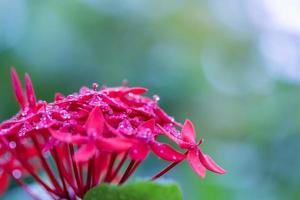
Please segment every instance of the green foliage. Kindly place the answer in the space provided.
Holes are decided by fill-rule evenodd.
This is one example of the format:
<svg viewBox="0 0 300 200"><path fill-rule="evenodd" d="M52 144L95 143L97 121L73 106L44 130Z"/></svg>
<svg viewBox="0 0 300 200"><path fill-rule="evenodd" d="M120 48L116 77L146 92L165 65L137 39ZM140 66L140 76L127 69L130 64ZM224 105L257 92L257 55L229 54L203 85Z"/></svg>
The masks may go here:
<svg viewBox="0 0 300 200"><path fill-rule="evenodd" d="M181 192L179 188L176 184L160 184L152 182L136 182L123 186L106 185L104 184L99 186L92 189L85 195L84 200L167 200L165 199L172 200L182 200L183 198Z"/></svg>

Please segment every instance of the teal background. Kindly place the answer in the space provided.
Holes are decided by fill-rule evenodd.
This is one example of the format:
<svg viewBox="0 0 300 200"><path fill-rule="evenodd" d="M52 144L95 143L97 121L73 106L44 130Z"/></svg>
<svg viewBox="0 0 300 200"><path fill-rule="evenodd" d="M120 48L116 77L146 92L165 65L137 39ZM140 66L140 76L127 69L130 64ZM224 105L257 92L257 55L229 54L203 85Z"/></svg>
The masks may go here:
<svg viewBox="0 0 300 200"><path fill-rule="evenodd" d="M13 95L9 78L9 68L14 65L20 74L27 72L31 75L38 98L51 101L56 91L67 94L77 91L83 85L90 86L94 82L111 86L120 85L123 79L127 79L130 86L142 86L150 89L149 96L156 94L160 96L160 106L182 123L187 117L195 123L198 136L206 139L201 147L229 172L224 176L208 173L204 181L196 176L186 163L176 168L161 181L175 180L179 183L187 200L211 199L224 200L244 200L260 199L264 200L291 199L300 199L300 144L300 44L300 2L293 0L282 1L276 0L230 0L226 1L210 0L193 0L185 1L175 0L153 1L133 0L54 0L50 1L0 0L0 121L8 118L18 111ZM163 167L164 163L151 157L138 171L137 177L149 177ZM25 199L25 194L13 186L8 194L0 199Z"/></svg>

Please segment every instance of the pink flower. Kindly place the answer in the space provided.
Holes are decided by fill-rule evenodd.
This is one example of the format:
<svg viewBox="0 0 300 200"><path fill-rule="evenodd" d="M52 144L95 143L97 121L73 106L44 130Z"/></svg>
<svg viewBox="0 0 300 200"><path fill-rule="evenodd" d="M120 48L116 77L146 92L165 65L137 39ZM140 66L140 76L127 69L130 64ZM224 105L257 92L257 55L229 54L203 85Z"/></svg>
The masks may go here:
<svg viewBox="0 0 300 200"><path fill-rule="evenodd" d="M0 123L0 193L5 191L8 185L10 175L28 192L37 199L22 181L25 176L30 176L54 199L61 198L72 199L82 198L89 189L103 182L117 184L122 184L128 180L138 167L152 151L159 158L172 163L152 178L157 179L181 162L186 159L199 176L204 177L206 169L221 174L226 172L209 157L202 152L195 140L196 134L192 123L188 119L183 126L168 115L158 105L158 97L156 96L152 99L143 95L148 90L141 87L129 87L125 85L113 88L104 87L98 90L98 84L93 84L92 88L82 87L79 92L66 96L59 93L55 94L54 102L49 103L45 101L36 100L35 93L29 76L25 73L25 91L22 87L16 72L13 68L11 74L13 87L17 101L20 107L20 112L10 119ZM158 142L158 136L164 136L176 143L179 149L187 150L184 154L166 143ZM38 171L43 171L47 176L48 182L39 175ZM55 166L50 165L50 160L54 160ZM20 171L21 175L16 178L16 173Z"/></svg>
<svg viewBox="0 0 300 200"><path fill-rule="evenodd" d="M196 133L193 125L191 121L190 120L186 120L181 133L182 133L182 137L183 141L182 143L179 143L179 145L184 147L184 148L188 149L187 159L189 163L197 174L201 177L205 177L205 173L206 169L207 169L213 172L221 174L224 174L226 171L216 164L211 157L203 153L196 142ZM201 144L203 140L200 140L199 144Z"/></svg>

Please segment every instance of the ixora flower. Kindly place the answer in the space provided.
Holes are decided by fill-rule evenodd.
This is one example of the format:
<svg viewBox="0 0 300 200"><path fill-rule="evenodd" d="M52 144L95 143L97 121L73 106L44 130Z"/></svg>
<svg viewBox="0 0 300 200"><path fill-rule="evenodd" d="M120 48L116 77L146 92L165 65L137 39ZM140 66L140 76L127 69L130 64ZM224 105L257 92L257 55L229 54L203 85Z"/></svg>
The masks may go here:
<svg viewBox="0 0 300 200"><path fill-rule="evenodd" d="M189 119L182 125L166 114L158 105L158 97L154 95L153 99L143 96L147 89L139 87L129 87L125 85L113 88L104 87L98 90L98 84L93 84L92 88L82 87L79 92L67 96L57 93L54 102L37 101L29 75L25 74L25 91L22 87L16 71L12 68L11 75L13 88L20 110L16 115L0 124L0 195L4 193L8 186L10 179L14 180L35 199L40 199L30 191L26 184L27 177L31 177L54 199L75 199L82 198L89 189L102 183L121 185L126 182L151 151L159 158L171 163L167 167L152 177L152 181L158 178L186 159L194 170L200 177L204 177L206 169L219 174L226 172L214 162L211 157L203 153L199 146L203 141L196 143L196 133L192 123ZM164 136L177 145L176 149L169 145L158 141L159 136Z"/></svg>

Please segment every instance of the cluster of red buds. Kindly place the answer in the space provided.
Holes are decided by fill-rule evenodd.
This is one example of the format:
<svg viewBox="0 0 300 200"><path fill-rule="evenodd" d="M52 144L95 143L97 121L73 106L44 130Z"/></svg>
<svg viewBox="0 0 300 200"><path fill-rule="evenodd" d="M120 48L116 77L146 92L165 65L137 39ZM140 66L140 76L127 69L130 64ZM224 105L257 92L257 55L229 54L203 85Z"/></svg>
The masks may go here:
<svg viewBox="0 0 300 200"><path fill-rule="evenodd" d="M25 91L22 87L16 71L12 68L11 75L13 88L20 110L16 115L0 124L0 194L5 192L12 178L35 199L40 199L27 187L26 178L31 177L54 199L67 199L74 200L83 197L86 192L93 187L102 183L121 185L129 179L143 160L145 160L151 151L160 158L171 163L167 167L153 176L152 180L159 178L179 163L186 159L193 169L200 177L204 177L206 169L216 173L222 174L226 172L198 147L203 141L196 142L196 134L192 122L188 120L182 125L166 114L158 105L159 96L151 98L143 96L147 89L139 87L129 87L125 85L112 88L105 87L98 89L98 84L93 84L92 88L82 87L79 92L67 96L57 93L54 102L37 101L29 75L25 74ZM164 136L172 141L179 148L175 149L171 145L157 141L159 136Z"/></svg>

